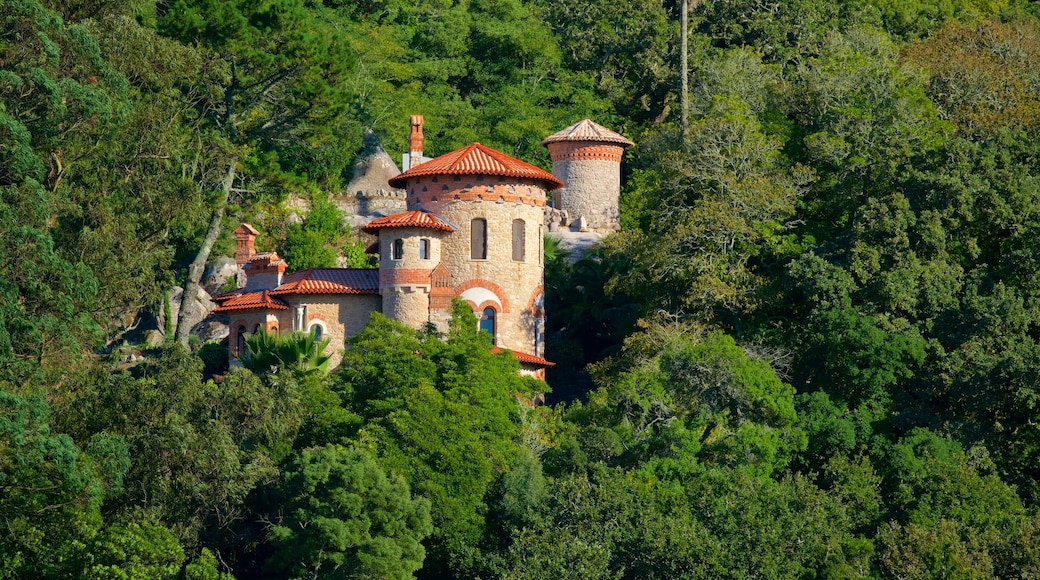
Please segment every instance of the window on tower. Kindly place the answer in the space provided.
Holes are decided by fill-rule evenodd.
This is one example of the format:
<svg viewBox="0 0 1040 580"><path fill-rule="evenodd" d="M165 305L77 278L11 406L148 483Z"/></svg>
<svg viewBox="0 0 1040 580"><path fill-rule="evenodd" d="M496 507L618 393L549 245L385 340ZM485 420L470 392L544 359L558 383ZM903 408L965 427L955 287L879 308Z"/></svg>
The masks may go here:
<svg viewBox="0 0 1040 580"><path fill-rule="evenodd" d="M419 245L419 259L429 259L430 240L426 239L421 239Z"/></svg>
<svg viewBox="0 0 1040 580"><path fill-rule="evenodd" d="M397 260L403 259L404 249L404 244L403 239L394 239L392 246L392 259Z"/></svg>
<svg viewBox="0 0 1040 580"><path fill-rule="evenodd" d="M476 218L471 221L471 259L478 260L482 260L487 259L487 223L485 219L481 218Z"/></svg>
<svg viewBox="0 0 1040 580"><path fill-rule="evenodd" d="M479 321L479 330L487 332L490 336L491 344L495 345L495 321L496 313L494 309L490 307L484 309Z"/></svg>
<svg viewBox="0 0 1040 580"><path fill-rule="evenodd" d="M526 239L525 224L524 220L517 219L512 222L512 259L515 261L525 261L525 251Z"/></svg>

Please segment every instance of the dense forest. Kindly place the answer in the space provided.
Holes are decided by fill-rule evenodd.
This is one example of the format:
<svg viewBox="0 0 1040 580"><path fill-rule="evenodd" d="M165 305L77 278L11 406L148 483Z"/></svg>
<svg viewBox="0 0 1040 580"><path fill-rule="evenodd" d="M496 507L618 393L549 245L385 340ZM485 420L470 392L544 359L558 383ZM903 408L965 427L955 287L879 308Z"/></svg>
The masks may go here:
<svg viewBox="0 0 1040 580"><path fill-rule="evenodd" d="M0 0L0 578L852 578L1036 578L1040 574L1040 3L1024 0L689 0L624 0ZM300 336L250 346L264 362L227 370L219 346L176 339L128 358L121 346L139 317L167 305L171 286L195 284L208 257L233 254L232 228L246 218L299 267L359 256L358 240L327 201L344 186L368 130L391 152L405 151L409 113L426 116L427 155L442 154L476 140L546 168L541 138L588 116L638 143L625 157L621 230L577 262L546 241L549 385L519 376L514 358L489 352L468 309L457 306L449 334L411 330L376 314L364 332L349 340L342 366L329 373ZM286 219L289 196L312 201L303 225ZM534 408L517 402L549 388L548 404Z"/></svg>

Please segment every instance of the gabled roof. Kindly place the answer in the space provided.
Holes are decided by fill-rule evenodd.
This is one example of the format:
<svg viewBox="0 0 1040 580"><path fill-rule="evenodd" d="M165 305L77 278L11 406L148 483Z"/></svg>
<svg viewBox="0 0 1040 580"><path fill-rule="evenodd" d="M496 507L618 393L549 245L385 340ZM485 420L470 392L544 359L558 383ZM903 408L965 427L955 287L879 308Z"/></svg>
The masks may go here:
<svg viewBox="0 0 1040 580"><path fill-rule="evenodd" d="M546 146L551 143L576 141L583 142L596 142L617 144L626 149L631 147L635 144L623 136L592 121L588 117L581 121L550 136L541 141L541 145Z"/></svg>
<svg viewBox="0 0 1040 580"><path fill-rule="evenodd" d="M379 291L378 282L378 270L372 269L317 268L310 268L284 276L282 284L270 293L274 295L301 294L361 294L378 295Z"/></svg>
<svg viewBox="0 0 1040 580"><path fill-rule="evenodd" d="M379 229L388 228L418 227L449 232L454 232L456 228L432 213L415 210L376 219L361 228L363 232L371 234L377 233Z"/></svg>
<svg viewBox="0 0 1040 580"><path fill-rule="evenodd" d="M504 349L497 347L491 348L491 351L494 355L504 351L508 352L514 356L521 364L526 364L544 367L550 367L555 366L556 363L551 362L541 357L516 351L512 351L508 349Z"/></svg>
<svg viewBox="0 0 1040 580"><path fill-rule="evenodd" d="M553 175L535 166L522 161L478 143L474 143L467 146L418 165L388 181L390 186L404 188L408 179L423 176L483 175L538 179L544 182L549 190L560 188L564 184Z"/></svg>
<svg viewBox="0 0 1040 580"><path fill-rule="evenodd" d="M269 291L263 289L263 291L231 293L217 297L221 303L219 307L215 308L212 312L218 312L239 311L260 309L269 310L284 310L289 308L287 304L280 300L271 296Z"/></svg>

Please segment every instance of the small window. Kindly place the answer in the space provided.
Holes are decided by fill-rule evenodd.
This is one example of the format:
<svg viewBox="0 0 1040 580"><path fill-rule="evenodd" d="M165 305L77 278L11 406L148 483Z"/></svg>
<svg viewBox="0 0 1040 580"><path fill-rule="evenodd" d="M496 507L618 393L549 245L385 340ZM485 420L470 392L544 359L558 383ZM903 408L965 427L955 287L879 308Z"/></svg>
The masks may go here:
<svg viewBox="0 0 1040 580"><path fill-rule="evenodd" d="M255 325L253 329L253 334L256 334L260 332L262 328L262 325L258 323L258 324Z"/></svg>
<svg viewBox="0 0 1040 580"><path fill-rule="evenodd" d="M482 260L487 259L487 223L485 219L481 218L476 218L471 221L471 259L478 260Z"/></svg>
<svg viewBox="0 0 1040 580"><path fill-rule="evenodd" d="M525 261L525 256L526 235L525 228L525 221L517 219L513 221L512 228L512 259L515 261Z"/></svg>
<svg viewBox="0 0 1040 580"><path fill-rule="evenodd" d="M425 260L430 258L429 253L430 241L427 239L420 239L419 248L419 258Z"/></svg>
<svg viewBox="0 0 1040 580"><path fill-rule="evenodd" d="M539 264L544 264L544 245L545 243L543 226L539 225L538 244L538 254Z"/></svg>
<svg viewBox="0 0 1040 580"><path fill-rule="evenodd" d="M490 307L484 309L479 321L479 330L487 332L490 336L491 344L495 345L495 319L496 313L494 309Z"/></svg>
<svg viewBox="0 0 1040 580"><path fill-rule="evenodd" d="M392 259L399 260L403 258L404 252L404 243L403 239L394 239L392 246Z"/></svg>
<svg viewBox="0 0 1040 580"><path fill-rule="evenodd" d="M322 328L320 325L316 324L311 327L311 333L315 340L320 340L322 336Z"/></svg>
<svg viewBox="0 0 1040 580"><path fill-rule="evenodd" d="M245 356L246 350L246 337L247 329L245 325L240 325L237 330L237 338L236 342L237 348L237 353L239 357Z"/></svg>

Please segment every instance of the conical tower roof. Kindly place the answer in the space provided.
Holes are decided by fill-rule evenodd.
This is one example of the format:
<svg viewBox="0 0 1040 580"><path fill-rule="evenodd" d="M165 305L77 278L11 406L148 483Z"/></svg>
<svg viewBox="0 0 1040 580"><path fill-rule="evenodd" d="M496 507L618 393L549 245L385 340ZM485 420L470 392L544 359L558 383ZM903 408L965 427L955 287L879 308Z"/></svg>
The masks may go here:
<svg viewBox="0 0 1040 580"><path fill-rule="evenodd" d="M546 146L552 143L561 142L591 142L610 143L619 145L626 149L633 147L634 143L618 133L593 122L588 117L581 121L550 136L541 141L541 145Z"/></svg>
<svg viewBox="0 0 1040 580"><path fill-rule="evenodd" d="M548 190L557 189L564 184L551 174L535 166L522 161L478 143L474 143L467 146L418 165L388 180L389 185L399 188L404 187L409 178L424 176L436 176L475 175L532 178L542 181Z"/></svg>

